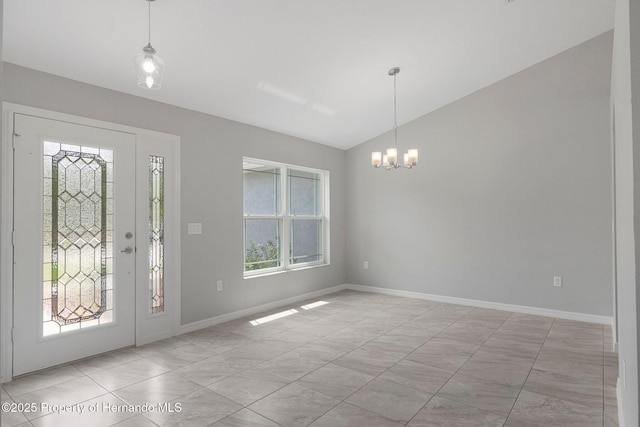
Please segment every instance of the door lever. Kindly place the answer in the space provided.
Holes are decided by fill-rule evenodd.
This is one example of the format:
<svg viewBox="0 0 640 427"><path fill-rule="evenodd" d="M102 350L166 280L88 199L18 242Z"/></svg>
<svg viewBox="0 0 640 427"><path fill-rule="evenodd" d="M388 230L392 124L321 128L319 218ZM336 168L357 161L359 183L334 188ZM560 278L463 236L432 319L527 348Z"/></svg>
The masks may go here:
<svg viewBox="0 0 640 427"><path fill-rule="evenodd" d="M133 252L133 250L131 246L127 246L129 247L124 248L126 249L120 250L120 253L124 253L129 254Z"/></svg>

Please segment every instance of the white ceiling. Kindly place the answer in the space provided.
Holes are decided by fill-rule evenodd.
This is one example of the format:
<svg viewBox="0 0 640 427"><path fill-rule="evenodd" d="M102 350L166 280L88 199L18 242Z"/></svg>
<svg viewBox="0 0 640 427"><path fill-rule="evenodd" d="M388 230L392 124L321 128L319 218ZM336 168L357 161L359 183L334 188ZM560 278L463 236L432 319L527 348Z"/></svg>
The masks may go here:
<svg viewBox="0 0 640 427"><path fill-rule="evenodd" d="M144 0L4 0L4 61L123 92L222 117L345 149L349 148L393 128L393 79L386 74L392 66L402 67L398 79L398 124L403 124L613 28L614 0L376 0L157 0L151 3L152 44L166 63L162 90L150 91L137 87L132 58L146 45L148 3Z"/></svg>

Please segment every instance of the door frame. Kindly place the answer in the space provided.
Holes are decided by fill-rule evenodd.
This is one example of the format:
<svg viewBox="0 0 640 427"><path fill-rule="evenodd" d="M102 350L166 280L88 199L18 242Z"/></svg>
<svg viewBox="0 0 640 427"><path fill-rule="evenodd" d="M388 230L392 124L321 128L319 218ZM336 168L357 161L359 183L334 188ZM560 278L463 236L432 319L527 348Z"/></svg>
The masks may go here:
<svg viewBox="0 0 640 427"><path fill-rule="evenodd" d="M156 141L167 148L163 153L170 156L174 172L167 175L164 184L172 198L165 211L168 217L166 222L168 231L165 249L171 255L165 257L166 277L171 286L168 290L170 297L165 301L166 313L163 317L165 326L159 328L152 325L155 318L137 312L135 324L135 344L140 345L179 334L180 328L180 258L180 140L179 136L62 113L11 103L3 102L2 145L0 149L0 219L0 261L0 383L12 381L13 367L13 345L12 341L13 321L13 232L14 194L13 117L14 113L37 116L43 118L134 134L136 138L136 157ZM136 280L136 300L146 293L148 283ZM138 229L145 223L136 220L136 235L141 236L146 235L145 230ZM137 272L146 264L140 261L142 251L136 256ZM136 167L136 182L140 182L139 176L145 172ZM139 239L138 247L143 244L144 239ZM137 278L142 276L136 272Z"/></svg>

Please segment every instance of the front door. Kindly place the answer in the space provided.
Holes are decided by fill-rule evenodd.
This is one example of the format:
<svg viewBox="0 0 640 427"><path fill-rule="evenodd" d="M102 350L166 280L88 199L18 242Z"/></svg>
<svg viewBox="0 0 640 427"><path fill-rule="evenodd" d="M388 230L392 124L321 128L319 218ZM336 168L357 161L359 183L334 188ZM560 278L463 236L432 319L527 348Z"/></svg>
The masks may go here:
<svg viewBox="0 0 640 427"><path fill-rule="evenodd" d="M136 138L134 134L14 113L14 323L13 376L134 344L135 340L135 239L135 166Z"/></svg>

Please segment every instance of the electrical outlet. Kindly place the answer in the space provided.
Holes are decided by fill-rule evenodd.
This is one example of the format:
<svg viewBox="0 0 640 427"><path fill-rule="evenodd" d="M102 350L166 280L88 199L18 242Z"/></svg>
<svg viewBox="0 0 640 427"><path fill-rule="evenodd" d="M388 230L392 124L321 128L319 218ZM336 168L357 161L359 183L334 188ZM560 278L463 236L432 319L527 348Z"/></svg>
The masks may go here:
<svg viewBox="0 0 640 427"><path fill-rule="evenodd" d="M369 264L368 261L364 261L364 269L368 269L369 268Z"/></svg>
<svg viewBox="0 0 640 427"><path fill-rule="evenodd" d="M562 287L562 277L560 276L554 276L553 281L553 286L556 287Z"/></svg>
<svg viewBox="0 0 640 427"><path fill-rule="evenodd" d="M223 289L223 282L222 280L218 280L216 283L217 289L217 291L222 291Z"/></svg>

